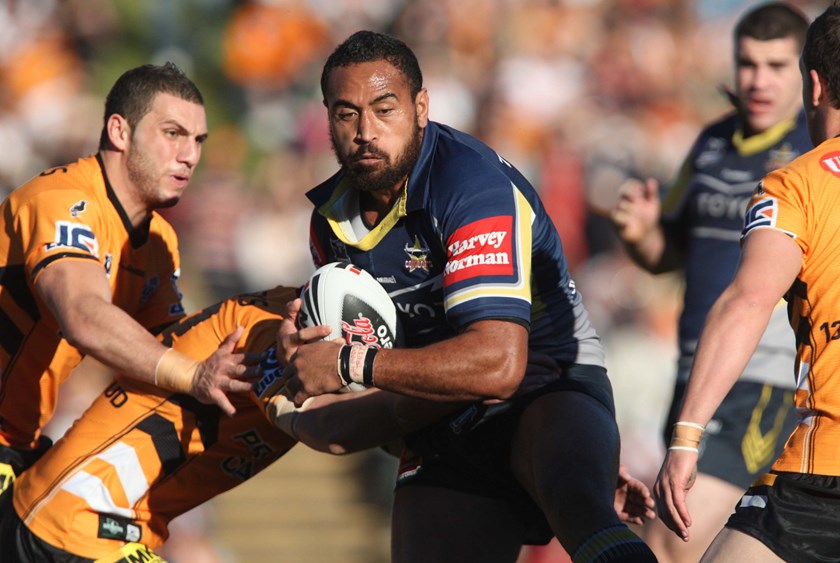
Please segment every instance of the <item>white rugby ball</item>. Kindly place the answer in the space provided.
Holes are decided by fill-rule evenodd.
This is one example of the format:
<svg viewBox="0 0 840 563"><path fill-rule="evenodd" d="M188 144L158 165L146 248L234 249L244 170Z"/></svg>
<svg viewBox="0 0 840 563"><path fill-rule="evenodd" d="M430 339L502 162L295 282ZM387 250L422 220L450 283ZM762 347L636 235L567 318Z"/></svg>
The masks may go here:
<svg viewBox="0 0 840 563"><path fill-rule="evenodd" d="M323 266L314 272L301 291L302 304L298 317L299 327L329 325L333 330L326 340L341 339L347 344L367 344L382 348L392 348L398 345L401 335L396 308L384 287L366 271L352 264L335 262Z"/></svg>

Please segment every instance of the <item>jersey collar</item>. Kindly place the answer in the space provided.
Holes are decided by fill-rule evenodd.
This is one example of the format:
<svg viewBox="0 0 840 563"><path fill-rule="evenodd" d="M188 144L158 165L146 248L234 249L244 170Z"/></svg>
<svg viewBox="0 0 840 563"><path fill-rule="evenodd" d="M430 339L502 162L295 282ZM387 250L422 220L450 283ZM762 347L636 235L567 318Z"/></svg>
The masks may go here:
<svg viewBox="0 0 840 563"><path fill-rule="evenodd" d="M800 120L804 120L804 112L799 112L795 117L778 123L765 131L745 139L743 135L743 129L740 125L733 135L732 140L733 145L741 156L749 156L766 150L776 144L795 127Z"/></svg>
<svg viewBox="0 0 840 563"><path fill-rule="evenodd" d="M345 168L341 169L333 176L318 186L309 191L306 195L315 206L318 213L327 219L334 234L345 244L364 250L370 250L383 238L400 219L409 213L423 208L432 158L440 126L430 121L426 127L419 157L407 180L402 193L390 212L362 240L356 240L347 215L347 204L346 199L350 189L345 180Z"/></svg>
<svg viewBox="0 0 840 563"><path fill-rule="evenodd" d="M133 248L139 248L148 240L150 228L151 216L136 228L132 225L126 212L111 185L103 162L100 154L96 153L96 159L100 168L104 182L107 196L117 212L125 229L129 235L129 239Z"/></svg>

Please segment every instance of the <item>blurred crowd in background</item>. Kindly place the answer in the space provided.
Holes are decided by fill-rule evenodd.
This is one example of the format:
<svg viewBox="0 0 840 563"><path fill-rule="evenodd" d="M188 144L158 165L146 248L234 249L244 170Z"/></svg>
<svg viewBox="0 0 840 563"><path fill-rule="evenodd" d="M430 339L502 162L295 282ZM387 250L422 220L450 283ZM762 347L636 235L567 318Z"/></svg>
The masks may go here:
<svg viewBox="0 0 840 563"><path fill-rule="evenodd" d="M623 437L622 460L639 476L651 483L663 455L658 437L672 385L681 279L677 276L651 277L629 264L603 214L622 179L632 175L671 179L703 123L732 109L723 91L733 83L731 27L750 2L738 0L77 0L0 0L0 197L45 168L95 152L101 127L104 96L121 72L143 63L173 61L195 80L205 96L210 132L202 161L182 202L165 214L179 233L183 263L181 288L191 311L236 292L303 283L312 271L307 244L309 205L303 194L338 168L331 150L319 82L323 61L336 45L357 29L371 29L397 35L417 52L431 101L431 118L478 136L516 166L537 186L561 234L578 287L605 343ZM793 1L813 17L826 2Z"/></svg>

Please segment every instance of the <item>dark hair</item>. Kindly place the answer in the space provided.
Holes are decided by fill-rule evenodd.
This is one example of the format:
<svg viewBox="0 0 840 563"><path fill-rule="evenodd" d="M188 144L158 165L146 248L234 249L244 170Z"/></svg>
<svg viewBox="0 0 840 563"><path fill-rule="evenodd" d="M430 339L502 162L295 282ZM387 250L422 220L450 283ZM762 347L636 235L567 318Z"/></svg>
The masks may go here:
<svg viewBox="0 0 840 563"><path fill-rule="evenodd" d="M813 21L808 29L802 53L802 62L806 71L815 70L821 76L825 83L828 96L832 107L840 109L840 68L838 68L837 59L840 52L840 5L835 2Z"/></svg>
<svg viewBox="0 0 840 563"><path fill-rule="evenodd" d="M385 60L399 70L407 79L411 97L415 98L422 88L422 74L416 57L412 50L402 41L387 35L370 31L358 31L345 40L328 58L323 69L321 77L321 89L325 101L327 80L333 69L360 63Z"/></svg>
<svg viewBox="0 0 840 563"><path fill-rule="evenodd" d="M802 11L792 5L782 2L771 2L754 8L742 16L735 28L734 35L736 41L743 37L749 37L761 41L765 41L790 37L795 38L797 45L797 49L802 49L808 27L808 19Z"/></svg>
<svg viewBox="0 0 840 563"><path fill-rule="evenodd" d="M203 98L197 86L173 63L168 62L161 66L147 64L128 70L120 76L106 97L103 127L100 138L100 151L111 147L107 129L107 123L110 117L115 114L124 117L133 129L150 110L155 96L160 93L166 93L203 106Z"/></svg>

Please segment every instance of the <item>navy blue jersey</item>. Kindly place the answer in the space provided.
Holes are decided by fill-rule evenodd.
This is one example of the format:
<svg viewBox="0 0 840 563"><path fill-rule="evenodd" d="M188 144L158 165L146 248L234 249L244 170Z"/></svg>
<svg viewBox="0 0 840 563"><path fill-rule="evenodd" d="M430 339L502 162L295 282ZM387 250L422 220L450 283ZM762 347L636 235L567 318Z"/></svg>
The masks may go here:
<svg viewBox="0 0 840 563"><path fill-rule="evenodd" d="M781 123L763 133L746 139L742 138L736 114L731 114L707 127L702 131L685 161L676 181L663 198L663 225L667 237L676 242L682 251L686 282L684 304L679 324L680 352L679 379L687 379L697 342L707 313L717 298L732 280L740 258L740 237L747 205L758 182L769 172L784 165L812 148L803 112L796 119ZM795 344L786 317L784 305L777 306L770 324L742 378L791 387L793 383L790 375L795 355Z"/></svg>
<svg viewBox="0 0 840 563"><path fill-rule="evenodd" d="M398 308L407 346L418 347L452 336L471 323L489 318L519 323L530 329L528 387L555 376L553 362L604 365L602 348L569 273L559 236L532 186L513 166L476 138L432 121L427 125L420 155L401 196L389 214L371 231L361 226L357 193L345 183L343 169L307 194L316 207L311 222L311 246L316 267L334 261L348 261L369 271L387 290Z"/></svg>

